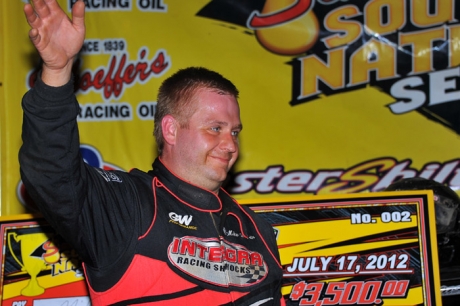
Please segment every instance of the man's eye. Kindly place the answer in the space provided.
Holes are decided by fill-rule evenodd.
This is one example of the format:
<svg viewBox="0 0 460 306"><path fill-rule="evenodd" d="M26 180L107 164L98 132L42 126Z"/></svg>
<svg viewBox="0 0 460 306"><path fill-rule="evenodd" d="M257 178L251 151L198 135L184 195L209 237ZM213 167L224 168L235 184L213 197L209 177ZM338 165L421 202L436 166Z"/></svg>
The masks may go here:
<svg viewBox="0 0 460 306"><path fill-rule="evenodd" d="M219 127L212 127L211 130L217 132L218 132L222 129Z"/></svg>
<svg viewBox="0 0 460 306"><path fill-rule="evenodd" d="M241 131L232 131L232 136L238 136L240 132Z"/></svg>

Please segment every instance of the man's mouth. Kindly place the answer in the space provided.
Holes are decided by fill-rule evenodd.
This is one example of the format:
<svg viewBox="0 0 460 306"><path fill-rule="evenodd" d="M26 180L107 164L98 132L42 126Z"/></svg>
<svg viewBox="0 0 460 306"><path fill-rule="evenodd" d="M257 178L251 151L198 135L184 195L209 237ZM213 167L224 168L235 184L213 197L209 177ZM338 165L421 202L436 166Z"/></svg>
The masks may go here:
<svg viewBox="0 0 460 306"><path fill-rule="evenodd" d="M224 163L228 164L231 160L231 157L225 156L210 156L210 157L219 161L223 163Z"/></svg>

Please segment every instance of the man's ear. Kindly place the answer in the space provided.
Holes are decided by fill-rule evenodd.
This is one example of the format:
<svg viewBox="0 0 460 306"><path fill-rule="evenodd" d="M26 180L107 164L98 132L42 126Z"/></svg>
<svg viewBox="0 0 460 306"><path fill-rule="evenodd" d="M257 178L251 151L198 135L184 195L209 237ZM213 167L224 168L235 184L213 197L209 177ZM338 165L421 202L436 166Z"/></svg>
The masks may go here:
<svg viewBox="0 0 460 306"><path fill-rule="evenodd" d="M162 127L163 137L166 143L170 145L174 145L176 141L177 130L179 126L179 122L171 115L167 115L162 118L162 123L161 121Z"/></svg>

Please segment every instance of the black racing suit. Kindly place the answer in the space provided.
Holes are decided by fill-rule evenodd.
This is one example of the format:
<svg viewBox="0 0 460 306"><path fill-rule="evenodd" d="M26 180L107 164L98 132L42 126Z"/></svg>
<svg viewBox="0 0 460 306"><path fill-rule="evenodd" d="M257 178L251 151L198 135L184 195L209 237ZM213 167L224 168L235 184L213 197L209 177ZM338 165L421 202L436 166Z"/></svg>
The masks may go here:
<svg viewBox="0 0 460 306"><path fill-rule="evenodd" d="M143 305L160 303L171 305L275 305L284 304L280 291L282 274L274 233L270 225L246 207L238 205L222 188L218 195L184 182L168 170L159 159L155 160L152 170L147 173L135 169L129 173L121 171L107 171L89 166L81 159L78 129L76 120L79 106L74 94L72 81L61 87L50 87L38 79L34 87L23 98L24 119L23 124L23 143L19 155L23 183L47 220L77 251L82 258L93 305Z"/></svg>

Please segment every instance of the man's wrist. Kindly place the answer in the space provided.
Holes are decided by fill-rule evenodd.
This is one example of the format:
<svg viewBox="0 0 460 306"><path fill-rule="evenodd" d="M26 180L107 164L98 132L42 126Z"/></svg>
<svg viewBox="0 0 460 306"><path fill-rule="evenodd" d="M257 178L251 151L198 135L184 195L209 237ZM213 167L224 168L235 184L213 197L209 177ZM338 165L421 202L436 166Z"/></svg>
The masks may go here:
<svg viewBox="0 0 460 306"><path fill-rule="evenodd" d="M70 101L71 96L75 97L75 86L74 82L73 75L70 76L70 80L65 84L61 86L54 86L46 84L42 79L42 71L40 71L37 76L37 78L33 86L33 91L36 96L35 102L39 101L42 106L46 105L63 104L63 101ZM74 103L73 101L68 103Z"/></svg>
<svg viewBox="0 0 460 306"><path fill-rule="evenodd" d="M49 86L56 87L62 86L68 83L71 78L72 68L72 63L68 63L64 68L58 69L52 69L48 67L44 64L42 68L41 78L43 82L44 83Z"/></svg>

